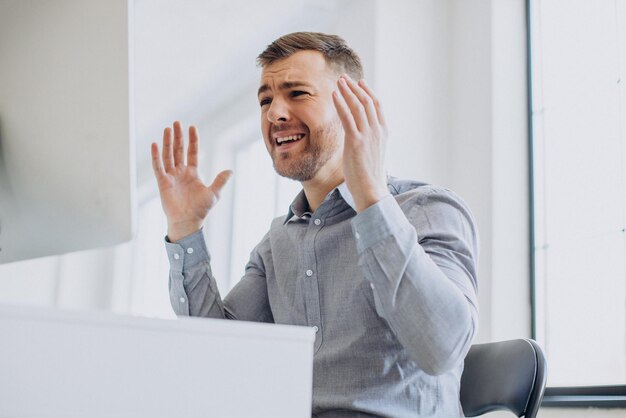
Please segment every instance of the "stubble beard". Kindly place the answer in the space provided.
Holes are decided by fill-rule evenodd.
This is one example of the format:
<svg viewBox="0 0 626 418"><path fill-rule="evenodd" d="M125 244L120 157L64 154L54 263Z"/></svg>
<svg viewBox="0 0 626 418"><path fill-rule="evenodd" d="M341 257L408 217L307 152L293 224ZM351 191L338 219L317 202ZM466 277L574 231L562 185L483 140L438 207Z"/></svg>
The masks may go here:
<svg viewBox="0 0 626 418"><path fill-rule="evenodd" d="M275 171L281 176L301 182L307 181L313 179L321 167L323 167L333 156L340 146L340 142L338 136L342 134L341 124L338 119L327 126L310 133L307 139L306 147L303 150L283 153L278 154L272 151L271 155Z"/></svg>

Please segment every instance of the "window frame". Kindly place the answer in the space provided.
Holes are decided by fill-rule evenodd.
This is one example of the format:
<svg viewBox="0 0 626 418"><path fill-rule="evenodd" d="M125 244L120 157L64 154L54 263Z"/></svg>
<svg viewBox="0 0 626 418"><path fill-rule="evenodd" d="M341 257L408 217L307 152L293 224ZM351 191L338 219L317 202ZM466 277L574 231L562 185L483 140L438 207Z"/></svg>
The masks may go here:
<svg viewBox="0 0 626 418"><path fill-rule="evenodd" d="M528 130L528 148L529 188L529 252L531 307L531 337L536 340L537 336L536 293L536 279L535 270L536 266L535 247L535 220L534 159L533 110L532 58L531 3L538 0L525 0L526 38L527 44L526 48L527 64L527 108ZM541 405L543 407L568 408L587 408L591 407L608 409L619 408L626 408L626 385L605 385L601 386L571 386L547 387Z"/></svg>

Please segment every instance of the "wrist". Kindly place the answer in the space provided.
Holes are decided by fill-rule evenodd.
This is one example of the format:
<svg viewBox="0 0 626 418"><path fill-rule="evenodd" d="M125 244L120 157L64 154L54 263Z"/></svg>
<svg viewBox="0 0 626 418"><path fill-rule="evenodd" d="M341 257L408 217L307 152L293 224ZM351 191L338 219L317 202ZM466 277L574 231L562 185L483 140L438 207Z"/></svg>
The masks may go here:
<svg viewBox="0 0 626 418"><path fill-rule="evenodd" d="M174 243L185 237L190 235L198 231L202 228L202 223L194 222L180 222L178 223L168 223L167 236L170 242Z"/></svg>
<svg viewBox="0 0 626 418"><path fill-rule="evenodd" d="M361 213L362 212L371 206L377 203L391 193L389 191L386 187L385 189L365 194L359 197L353 196L355 204L355 208L357 213Z"/></svg>

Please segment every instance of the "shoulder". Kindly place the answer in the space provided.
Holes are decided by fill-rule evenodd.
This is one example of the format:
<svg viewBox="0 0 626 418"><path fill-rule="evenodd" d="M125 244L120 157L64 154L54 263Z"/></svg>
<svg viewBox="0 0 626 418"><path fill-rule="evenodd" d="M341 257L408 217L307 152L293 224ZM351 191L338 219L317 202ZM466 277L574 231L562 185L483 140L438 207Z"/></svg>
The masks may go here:
<svg viewBox="0 0 626 418"><path fill-rule="evenodd" d="M465 201L455 192L442 186L433 185L428 183L412 180L401 179L390 177L388 181L389 190L402 208L407 210L426 209L430 207L439 207L449 205L456 209L469 212L469 208Z"/></svg>
<svg viewBox="0 0 626 418"><path fill-rule="evenodd" d="M468 205L457 193L444 187L408 180L389 178L390 190L407 218L414 226L421 237L441 234L465 237L469 241L477 242L478 231L475 220Z"/></svg>

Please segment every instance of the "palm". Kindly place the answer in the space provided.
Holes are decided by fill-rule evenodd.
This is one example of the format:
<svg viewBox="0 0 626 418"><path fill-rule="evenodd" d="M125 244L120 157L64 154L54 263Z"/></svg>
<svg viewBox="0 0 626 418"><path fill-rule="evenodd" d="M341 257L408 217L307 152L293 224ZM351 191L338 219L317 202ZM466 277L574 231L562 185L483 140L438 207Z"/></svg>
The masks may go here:
<svg viewBox="0 0 626 418"><path fill-rule="evenodd" d="M164 132L162 156L159 156L157 144L152 144L152 159L163 208L168 220L168 234L170 238L176 240L199 229L210 210L218 200L220 191L230 176L230 171L222 171L209 187L204 184L198 174L198 138L196 129L192 126L189 131L189 143L186 164L184 160L184 143L180 123L174 122L174 139L172 144L171 131L168 127Z"/></svg>
<svg viewBox="0 0 626 418"><path fill-rule="evenodd" d="M343 169L346 183L354 198L356 211L360 212L378 201L388 194L384 164L384 153L387 134L386 124L378 101L369 87L362 80L357 84L347 76L341 76L337 83L338 91L333 93L333 101L342 124L345 134L343 161Z"/></svg>
<svg viewBox="0 0 626 418"><path fill-rule="evenodd" d="M204 184L198 176L197 171L194 167L183 167L181 168L176 168L174 173L166 173L158 182L163 208L168 218L198 220L202 221L206 216L216 200L214 193L208 188Z"/></svg>

